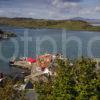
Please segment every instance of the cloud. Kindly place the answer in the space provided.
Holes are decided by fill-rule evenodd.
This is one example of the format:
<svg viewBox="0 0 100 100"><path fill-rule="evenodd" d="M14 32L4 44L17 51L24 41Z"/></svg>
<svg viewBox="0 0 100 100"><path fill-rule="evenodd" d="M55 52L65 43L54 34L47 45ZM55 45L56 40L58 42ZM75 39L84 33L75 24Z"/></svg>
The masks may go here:
<svg viewBox="0 0 100 100"><path fill-rule="evenodd" d="M81 8L80 4L75 2L67 2L70 0L66 0L66 2L62 0L53 0L52 5L56 10L57 8L57 11L63 13L61 12L69 14L75 12L73 13L78 13L78 12ZM75 1L76 1L77 0L75 0Z"/></svg>
<svg viewBox="0 0 100 100"><path fill-rule="evenodd" d="M93 6L88 6L88 4L86 5L87 4L82 4L82 1L84 0L53 0L52 4L55 8L59 10L60 13L63 13L64 17L65 15L68 16L66 15L70 16L74 16L72 17L76 16L80 16L84 17L85 16L95 16L95 18L98 13L99 11L100 13L100 6L95 6L97 7Z"/></svg>
<svg viewBox="0 0 100 100"><path fill-rule="evenodd" d="M52 0L52 4L55 5L62 2L63 3L78 3L84 0Z"/></svg>
<svg viewBox="0 0 100 100"><path fill-rule="evenodd" d="M82 0L61 0L64 2L80 2L84 0Z"/></svg>
<svg viewBox="0 0 100 100"><path fill-rule="evenodd" d="M33 0L34 1L35 1L37 1L33 3L33 2L20 2L20 5L18 2L20 1L18 0L16 4L15 2L14 5L12 2L6 3L7 4L3 3L3 7L0 8L1 11L2 9L2 12L0 12L0 16L13 17L25 17L38 18L45 19L43 18L49 19L47 18L54 19L66 19L72 16L74 14L71 14L73 11L74 10L78 11L79 4L74 2L70 2L66 1L67 2L60 0L52 0L48 6L48 3L46 2L47 3L43 3L42 1L42 5L41 3L36 3L40 0ZM49 0L46 0L47 2ZM15 1L17 0L13 0ZM46 1L44 0L44 2ZM11 4L8 4L10 3L11 3ZM12 7L11 5L12 4Z"/></svg>
<svg viewBox="0 0 100 100"><path fill-rule="evenodd" d="M95 18L100 16L99 14L100 12L100 6L92 6L90 7L83 7L83 8L79 10L78 15L83 16L85 16L87 18L89 15L89 19L90 18L94 17Z"/></svg>
<svg viewBox="0 0 100 100"><path fill-rule="evenodd" d="M49 19L47 18L54 19L66 19L72 17L70 18L78 16L82 17L91 16L95 16L100 13L100 6L97 6L96 2L95 4L94 2L96 1L92 1L93 2L91 6L91 1L92 0L86 0L88 1L84 0L0 0L0 16L15 17L23 17L40 18L44 18Z"/></svg>
<svg viewBox="0 0 100 100"><path fill-rule="evenodd" d="M94 10L97 12L100 12L100 6L96 6Z"/></svg>
<svg viewBox="0 0 100 100"><path fill-rule="evenodd" d="M67 8L71 7L69 8L76 7L78 6L78 3L76 2L71 2L74 1L80 1L78 0L53 0L52 2L52 6L53 5L57 7L69 7ZM69 3L69 1L70 1L70 2Z"/></svg>

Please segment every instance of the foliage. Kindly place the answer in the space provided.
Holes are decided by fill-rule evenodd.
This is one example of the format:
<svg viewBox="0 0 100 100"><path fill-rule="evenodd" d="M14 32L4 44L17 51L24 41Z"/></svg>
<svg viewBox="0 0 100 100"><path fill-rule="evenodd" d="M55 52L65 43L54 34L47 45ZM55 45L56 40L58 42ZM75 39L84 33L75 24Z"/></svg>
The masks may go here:
<svg viewBox="0 0 100 100"><path fill-rule="evenodd" d="M0 88L0 100L26 100L25 93L25 91L19 91L15 89L14 88L14 83L13 85L14 82L10 79L6 79L3 83Z"/></svg>
<svg viewBox="0 0 100 100"><path fill-rule="evenodd" d="M56 73L58 73L57 74L55 78L56 79L50 80L47 82L42 83L40 82L36 83L36 90L39 95L39 97L38 95L39 100L100 100L100 71L96 69L96 61L95 63L92 59L82 58L75 61L74 62L73 67L70 63L70 61L57 60L58 66Z"/></svg>

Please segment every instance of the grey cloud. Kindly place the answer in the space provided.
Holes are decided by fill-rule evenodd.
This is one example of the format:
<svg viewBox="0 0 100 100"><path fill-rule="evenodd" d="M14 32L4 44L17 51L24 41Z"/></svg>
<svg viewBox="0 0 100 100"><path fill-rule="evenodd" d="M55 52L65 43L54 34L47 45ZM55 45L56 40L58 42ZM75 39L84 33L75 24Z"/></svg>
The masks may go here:
<svg viewBox="0 0 100 100"><path fill-rule="evenodd" d="M78 3L74 2L67 2L70 0L66 0L66 2L65 2L61 0L54 0L52 3L54 7L55 7L59 9L64 9L62 10L67 9L74 9L72 10L78 9L76 10L80 9L80 5Z"/></svg>
<svg viewBox="0 0 100 100"><path fill-rule="evenodd" d="M61 0L64 2L80 2L84 0L82 0Z"/></svg>

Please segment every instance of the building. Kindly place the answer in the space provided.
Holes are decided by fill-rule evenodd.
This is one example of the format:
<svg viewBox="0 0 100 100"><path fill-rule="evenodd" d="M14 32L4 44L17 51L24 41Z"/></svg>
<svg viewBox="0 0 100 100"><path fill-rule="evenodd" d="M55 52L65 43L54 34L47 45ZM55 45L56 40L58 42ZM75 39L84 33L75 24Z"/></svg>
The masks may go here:
<svg viewBox="0 0 100 100"><path fill-rule="evenodd" d="M27 62L31 65L32 63L36 63L37 60L30 57L31 58L27 58Z"/></svg>

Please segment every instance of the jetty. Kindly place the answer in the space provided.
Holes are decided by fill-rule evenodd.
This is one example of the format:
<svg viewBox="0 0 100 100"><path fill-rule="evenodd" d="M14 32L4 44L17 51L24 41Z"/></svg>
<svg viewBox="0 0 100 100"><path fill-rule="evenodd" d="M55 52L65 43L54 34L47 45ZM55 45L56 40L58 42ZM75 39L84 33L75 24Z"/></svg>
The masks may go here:
<svg viewBox="0 0 100 100"><path fill-rule="evenodd" d="M29 70L31 71L30 75L26 76L25 79L26 80L32 80L33 82L37 80L41 80L41 78L44 82L45 81L48 79L47 76L49 77L50 76L54 77L56 74L56 69L57 65L56 60L59 59L63 60L67 60L67 58L65 58L60 54L54 54L56 55L52 54L43 54L45 55L40 55L35 58L29 57L27 57L19 58L19 60L15 60L11 66L20 68L24 69Z"/></svg>
<svg viewBox="0 0 100 100"><path fill-rule="evenodd" d="M19 60L15 60L14 58L14 60L10 60L9 65L10 63L10 66L14 67L18 67L23 69L27 69L31 70L31 68L36 61L37 60L30 57L29 58L25 57L22 57L24 58L19 58Z"/></svg>
<svg viewBox="0 0 100 100"><path fill-rule="evenodd" d="M13 65L11 66L18 67L24 69L29 69L30 70L32 66L26 61L15 61Z"/></svg>

